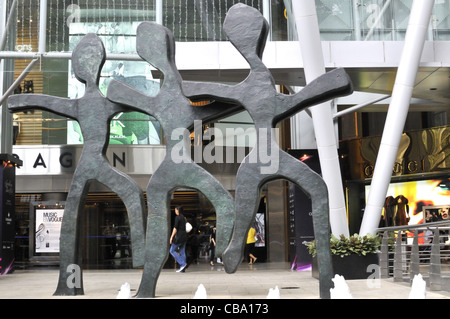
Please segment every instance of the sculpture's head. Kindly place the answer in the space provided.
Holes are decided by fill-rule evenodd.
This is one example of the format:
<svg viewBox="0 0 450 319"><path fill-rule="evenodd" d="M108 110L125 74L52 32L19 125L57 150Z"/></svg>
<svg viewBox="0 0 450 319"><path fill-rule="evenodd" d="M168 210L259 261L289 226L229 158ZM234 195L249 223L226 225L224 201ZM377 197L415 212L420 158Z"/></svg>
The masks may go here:
<svg viewBox="0 0 450 319"><path fill-rule="evenodd" d="M89 33L81 39L75 48L72 54L72 65L76 78L80 81L87 84L98 84L101 70L105 62L106 54L104 46L97 34Z"/></svg>
<svg viewBox="0 0 450 319"><path fill-rule="evenodd" d="M137 29L136 49L138 54L146 61L164 73L173 71L172 65L175 65L175 43L173 35L171 31L165 27L154 22L142 22Z"/></svg>
<svg viewBox="0 0 450 319"><path fill-rule="evenodd" d="M265 45L269 31L269 24L258 10L252 7L240 3L231 7L228 12L224 22L223 29L231 42L247 60L257 58L261 59L264 51Z"/></svg>

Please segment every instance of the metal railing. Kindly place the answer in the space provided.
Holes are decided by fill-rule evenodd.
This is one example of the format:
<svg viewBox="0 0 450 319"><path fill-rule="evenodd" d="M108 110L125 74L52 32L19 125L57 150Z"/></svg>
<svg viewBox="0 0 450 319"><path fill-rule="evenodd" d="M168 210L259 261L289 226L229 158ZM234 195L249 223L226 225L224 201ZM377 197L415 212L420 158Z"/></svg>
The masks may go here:
<svg viewBox="0 0 450 319"><path fill-rule="evenodd" d="M393 277L394 282L411 282L417 274L421 274L431 291L450 291L450 221L441 221L423 224L391 227L384 227L377 230L382 237L382 241L379 258L380 274L380 278L388 278Z"/></svg>

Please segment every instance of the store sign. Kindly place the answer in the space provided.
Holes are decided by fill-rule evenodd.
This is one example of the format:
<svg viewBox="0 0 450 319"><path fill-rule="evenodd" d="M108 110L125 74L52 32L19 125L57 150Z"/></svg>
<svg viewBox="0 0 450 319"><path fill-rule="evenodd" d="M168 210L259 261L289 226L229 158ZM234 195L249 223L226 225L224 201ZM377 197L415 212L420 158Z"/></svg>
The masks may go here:
<svg viewBox="0 0 450 319"><path fill-rule="evenodd" d="M82 145L69 145L65 146L41 146L37 147L27 146L15 146L13 149L13 154L23 161L23 165L16 170L16 175L52 175L71 174L74 172L82 152ZM128 174L152 174L162 161L165 155L165 146L159 145L142 147L130 145L126 147L116 146L110 146L107 151L106 155L111 165L116 168Z"/></svg>
<svg viewBox="0 0 450 319"><path fill-rule="evenodd" d="M404 133L401 138L396 159L393 168L392 172L394 176L434 172L447 171L450 167L450 152L448 151L450 146L450 126L445 127L440 127L423 130ZM346 142L349 151L348 155L351 179L363 179L372 177L375 169L375 164L377 159L381 141L381 137L372 137Z"/></svg>
<svg viewBox="0 0 450 319"><path fill-rule="evenodd" d="M16 46L16 51L19 52L33 52L33 48L31 44L19 44L17 45Z"/></svg>

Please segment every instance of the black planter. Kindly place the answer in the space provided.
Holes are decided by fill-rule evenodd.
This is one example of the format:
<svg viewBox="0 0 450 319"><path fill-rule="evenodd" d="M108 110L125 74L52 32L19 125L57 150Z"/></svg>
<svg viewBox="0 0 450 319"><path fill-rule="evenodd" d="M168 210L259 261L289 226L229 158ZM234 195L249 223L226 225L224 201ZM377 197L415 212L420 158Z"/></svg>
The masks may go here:
<svg viewBox="0 0 450 319"><path fill-rule="evenodd" d="M336 255L332 255L333 271L333 277L337 274L343 276L345 280L358 279L367 279L374 271L373 267L368 269L369 265L379 265L378 254L369 254L365 256L361 256L355 254L347 256L341 257ZM312 277L319 279L317 260L315 256L312 260Z"/></svg>

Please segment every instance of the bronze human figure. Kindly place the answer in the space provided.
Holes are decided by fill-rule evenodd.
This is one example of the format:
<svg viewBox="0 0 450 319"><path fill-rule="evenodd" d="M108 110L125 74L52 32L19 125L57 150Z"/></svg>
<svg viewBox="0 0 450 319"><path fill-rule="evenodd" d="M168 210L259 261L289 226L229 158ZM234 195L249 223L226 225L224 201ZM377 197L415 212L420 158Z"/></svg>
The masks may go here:
<svg viewBox="0 0 450 319"><path fill-rule="evenodd" d="M114 80L108 86L107 97L113 101L153 116L158 120L163 130L166 144L166 156L151 178L147 187L148 209L148 218L146 242L146 259L142 278L137 297L154 297L156 284L161 270L168 256L169 248L170 214L170 196L175 189L181 187L188 187L200 191L211 203L215 207L217 223L217 245L216 252L219 257L228 245L234 224L234 203L231 195L216 178L193 161L190 155L186 150L190 150L189 128L193 127L195 119L205 121L232 113L236 107L226 108L221 105L194 106L182 93L182 79L175 64L175 41L170 30L154 22L142 22L137 29L137 52L141 57L163 73L164 77L159 93L153 97L145 95L121 82Z"/></svg>
<svg viewBox="0 0 450 319"><path fill-rule="evenodd" d="M84 295L82 278L81 263L80 216L84 209L84 205L90 181L96 180L108 187L120 197L126 206L130 223L133 263L135 267L144 265L145 231L145 202L143 193L138 184L127 175L121 172L110 165L106 157L106 152L110 135L110 122L114 115L128 110L123 107L110 101L101 93L98 86L100 73L106 57L104 46L99 37L94 34L88 34L80 40L72 55L72 63L74 72L77 79L86 85L84 97L76 99L70 99L38 94L21 94L11 96L8 100L8 107L10 111L15 112L32 109L40 109L49 111L79 121L84 141L82 153L71 183L67 198L61 230L60 245L60 272L58 284L55 295Z"/></svg>
<svg viewBox="0 0 450 319"><path fill-rule="evenodd" d="M223 28L230 41L246 60L250 66L250 72L246 79L235 85L196 82L184 82L183 87L186 96L194 99L198 98L225 101L241 105L248 111L254 122L256 133L256 145L241 164L237 174L235 197L235 226L230 244L223 255L224 266L227 272L235 272L243 257L246 235L258 209L261 188L267 182L277 179L286 179L296 184L311 197L314 230L318 249L318 256L321 290L321 296L325 298L329 297L329 288L333 287L331 279L332 275L331 260L329 245L329 207L327 187L323 179L306 165L280 149L272 130L278 122L308 107L352 92L351 82L343 69L338 69L325 74L309 84L296 95L285 95L277 92L272 75L262 61L263 52L270 26L258 10L243 4L236 4L228 11Z"/></svg>

